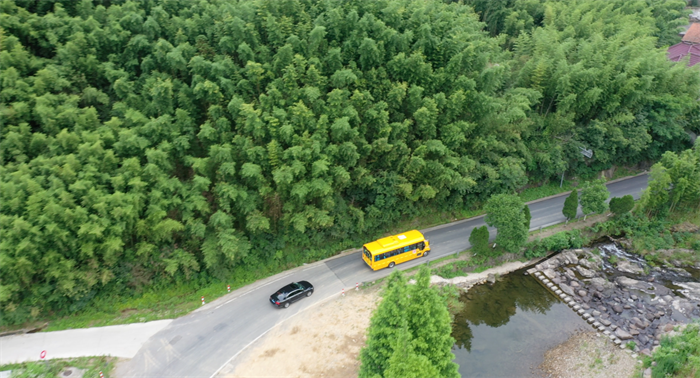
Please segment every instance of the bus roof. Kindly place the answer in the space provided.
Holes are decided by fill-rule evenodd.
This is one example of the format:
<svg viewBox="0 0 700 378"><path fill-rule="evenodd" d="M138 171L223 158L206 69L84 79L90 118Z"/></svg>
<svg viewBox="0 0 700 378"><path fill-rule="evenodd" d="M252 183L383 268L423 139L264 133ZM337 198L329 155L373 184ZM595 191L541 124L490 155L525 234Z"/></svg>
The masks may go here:
<svg viewBox="0 0 700 378"><path fill-rule="evenodd" d="M413 244L424 240L423 234L416 230L412 230L400 234L389 236L363 245L373 254L387 252L403 246Z"/></svg>

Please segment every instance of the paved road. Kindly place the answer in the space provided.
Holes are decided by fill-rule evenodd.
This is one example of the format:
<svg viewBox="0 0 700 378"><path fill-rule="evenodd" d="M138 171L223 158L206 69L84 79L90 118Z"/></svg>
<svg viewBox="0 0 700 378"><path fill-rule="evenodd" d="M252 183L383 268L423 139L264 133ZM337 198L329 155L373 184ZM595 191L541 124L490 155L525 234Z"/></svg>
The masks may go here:
<svg viewBox="0 0 700 378"><path fill-rule="evenodd" d="M274 325L298 314L305 309L339 293L341 289L354 287L356 282L372 281L390 274L390 270L372 271L363 263L358 252L341 257L327 260L279 274L239 290L217 300L184 317L174 320L170 325L153 336L130 362L118 368L117 374L122 377L211 377L224 365L246 347L270 330ZM469 248L468 237L473 228L484 224L483 216L422 230L431 242L432 250L429 258L434 259ZM290 282L302 279L311 281L317 287L313 297L299 302L284 310L275 309L266 301L273 291ZM532 217L531 228L536 229L565 221L561 212L566 195L562 195L529 203ZM612 196L633 195L637 200L647 184L647 174L607 184ZM403 270L425 263L426 259L422 258L396 266ZM495 230L490 230L493 238Z"/></svg>
<svg viewBox="0 0 700 378"><path fill-rule="evenodd" d="M100 356L110 356L128 358L133 358L148 339L173 321L168 319L143 323L79 329L7 336L0 338L0 365L29 361L39 361L41 351L47 351L45 359L51 359Z"/></svg>

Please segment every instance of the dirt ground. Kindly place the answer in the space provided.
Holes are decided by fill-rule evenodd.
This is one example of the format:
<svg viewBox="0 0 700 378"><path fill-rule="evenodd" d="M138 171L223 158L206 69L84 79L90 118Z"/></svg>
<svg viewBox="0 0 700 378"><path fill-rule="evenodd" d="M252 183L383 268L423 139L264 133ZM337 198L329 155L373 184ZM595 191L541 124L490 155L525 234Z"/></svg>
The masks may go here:
<svg viewBox="0 0 700 378"><path fill-rule="evenodd" d="M586 378L631 377L636 373L638 364L636 359L627 352L616 346L605 337L595 332L576 333L565 342L545 353L544 362L538 367L551 378Z"/></svg>
<svg viewBox="0 0 700 378"><path fill-rule="evenodd" d="M359 353L366 341L365 332L369 325L372 311L376 308L379 300L379 284L359 291L349 290L344 297L339 296L312 308L282 324L253 345L249 351L237 357L221 370L217 377L311 377L346 378L357 377L359 369Z"/></svg>

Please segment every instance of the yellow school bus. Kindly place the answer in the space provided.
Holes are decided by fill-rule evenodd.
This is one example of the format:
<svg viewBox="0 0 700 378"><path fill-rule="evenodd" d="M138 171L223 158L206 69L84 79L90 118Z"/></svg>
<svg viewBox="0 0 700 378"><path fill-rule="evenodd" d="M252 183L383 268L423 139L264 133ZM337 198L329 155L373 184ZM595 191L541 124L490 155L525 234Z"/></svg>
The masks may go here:
<svg viewBox="0 0 700 378"><path fill-rule="evenodd" d="M363 245L362 252L362 259L374 270L376 270L388 267L391 268L398 264L423 256L427 256L430 251L429 241L417 230L404 232L404 233L383 238Z"/></svg>

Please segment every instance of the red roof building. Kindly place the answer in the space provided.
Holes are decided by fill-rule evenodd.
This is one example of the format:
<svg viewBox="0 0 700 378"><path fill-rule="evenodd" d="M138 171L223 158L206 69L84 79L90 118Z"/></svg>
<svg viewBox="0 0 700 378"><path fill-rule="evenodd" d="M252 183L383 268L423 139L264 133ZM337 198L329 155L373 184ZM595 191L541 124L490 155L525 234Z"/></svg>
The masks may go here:
<svg viewBox="0 0 700 378"><path fill-rule="evenodd" d="M690 55L688 66L692 66L700 62L700 23L692 23L690 27L686 32L682 39L682 42L669 47L667 51L667 55L670 60L677 62Z"/></svg>

